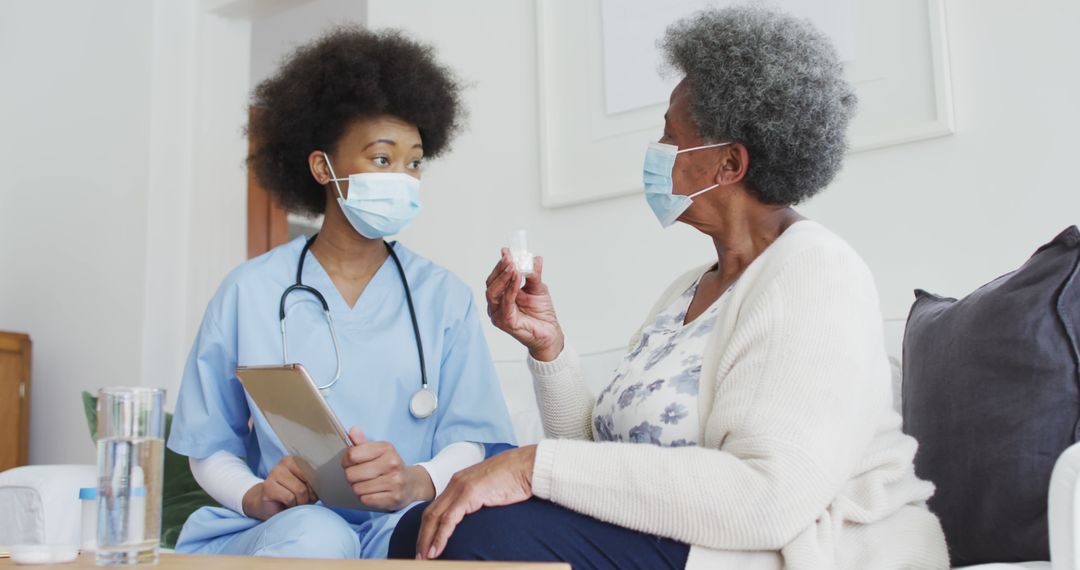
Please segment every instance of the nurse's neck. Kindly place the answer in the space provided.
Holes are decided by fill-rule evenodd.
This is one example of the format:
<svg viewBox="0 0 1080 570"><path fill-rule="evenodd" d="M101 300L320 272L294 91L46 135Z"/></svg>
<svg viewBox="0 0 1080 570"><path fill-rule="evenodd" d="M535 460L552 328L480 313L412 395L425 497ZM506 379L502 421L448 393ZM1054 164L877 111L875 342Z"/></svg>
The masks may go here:
<svg viewBox="0 0 1080 570"><path fill-rule="evenodd" d="M383 264L389 255L381 239L369 239L359 234L349 223L335 201L328 201L321 230L310 251L330 277L341 297L350 308L354 306L373 276Z"/></svg>

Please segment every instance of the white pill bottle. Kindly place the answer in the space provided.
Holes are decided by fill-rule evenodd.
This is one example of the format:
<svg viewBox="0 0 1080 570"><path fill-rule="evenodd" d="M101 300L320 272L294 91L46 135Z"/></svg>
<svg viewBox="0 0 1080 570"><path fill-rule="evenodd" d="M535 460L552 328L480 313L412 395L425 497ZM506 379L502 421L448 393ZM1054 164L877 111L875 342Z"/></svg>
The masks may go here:
<svg viewBox="0 0 1080 570"><path fill-rule="evenodd" d="M534 256L528 249L527 238L527 234L525 230L517 230L511 234L510 249L511 258L518 273L526 277L532 276L534 271Z"/></svg>
<svg viewBox="0 0 1080 570"><path fill-rule="evenodd" d="M88 487L79 489L79 497L81 505L81 544L80 548L82 552L95 552L97 548L97 525L98 511L97 488L93 487Z"/></svg>

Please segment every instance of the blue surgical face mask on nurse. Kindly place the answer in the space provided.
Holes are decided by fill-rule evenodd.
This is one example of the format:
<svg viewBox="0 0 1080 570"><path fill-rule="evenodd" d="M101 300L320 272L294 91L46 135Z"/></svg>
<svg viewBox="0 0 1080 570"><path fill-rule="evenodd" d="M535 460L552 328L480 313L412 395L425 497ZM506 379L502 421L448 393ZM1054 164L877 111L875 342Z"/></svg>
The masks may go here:
<svg viewBox="0 0 1080 570"><path fill-rule="evenodd" d="M338 193L338 203L346 218L357 232L370 239L379 239L399 233L405 229L419 213L422 205L419 198L420 180L410 175L397 172L373 172L352 174L345 178L339 178L335 173L329 156L324 151L323 155ZM340 181L349 181L347 196L342 193Z"/></svg>
<svg viewBox="0 0 1080 570"><path fill-rule="evenodd" d="M730 142L718 143L683 149L666 143L651 142L646 152L643 167L644 190L646 201L664 229L671 226L692 204L694 198L719 186L715 184L687 195L674 194L672 174L677 155L683 153L729 145Z"/></svg>

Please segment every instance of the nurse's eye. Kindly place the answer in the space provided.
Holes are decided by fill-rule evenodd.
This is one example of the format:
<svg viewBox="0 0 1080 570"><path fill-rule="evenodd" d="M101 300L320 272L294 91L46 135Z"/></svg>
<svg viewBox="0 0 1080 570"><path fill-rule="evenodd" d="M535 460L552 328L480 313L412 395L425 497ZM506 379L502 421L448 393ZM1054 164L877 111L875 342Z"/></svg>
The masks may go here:
<svg viewBox="0 0 1080 570"><path fill-rule="evenodd" d="M372 161L377 165L382 167L386 167L390 166L390 161L388 157L384 155L380 155L373 157Z"/></svg>
<svg viewBox="0 0 1080 570"><path fill-rule="evenodd" d="M418 171L422 169L423 163L422 159L417 159L410 162L409 167L412 170Z"/></svg>

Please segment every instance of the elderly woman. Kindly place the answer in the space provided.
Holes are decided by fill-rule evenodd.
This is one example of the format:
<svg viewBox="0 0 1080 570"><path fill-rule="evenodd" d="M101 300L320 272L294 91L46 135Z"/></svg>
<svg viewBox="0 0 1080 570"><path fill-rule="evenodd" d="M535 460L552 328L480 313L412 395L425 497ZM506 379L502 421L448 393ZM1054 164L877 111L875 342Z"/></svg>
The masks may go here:
<svg viewBox="0 0 1080 570"><path fill-rule="evenodd" d="M424 557L569 561L576 567L711 568L946 568L949 560L938 520L924 505L934 486L915 477L912 460L918 444L901 432L901 419L891 406L890 377L874 280L859 256L842 240L791 207L826 187L840 167L855 99L830 43L806 22L759 9L743 7L702 12L669 28L662 45L668 59L684 76L671 94L662 138L647 149L644 170L646 199L664 226L680 221L700 231L715 245L716 259L677 278L649 312L606 389L594 398L581 382L582 369L565 340L538 262L523 286L506 250L487 282L488 312L494 324L526 346L548 439L494 457L458 474L444 494L425 510L409 512L392 541L391 554L403 549L420 519L417 555Z"/></svg>

